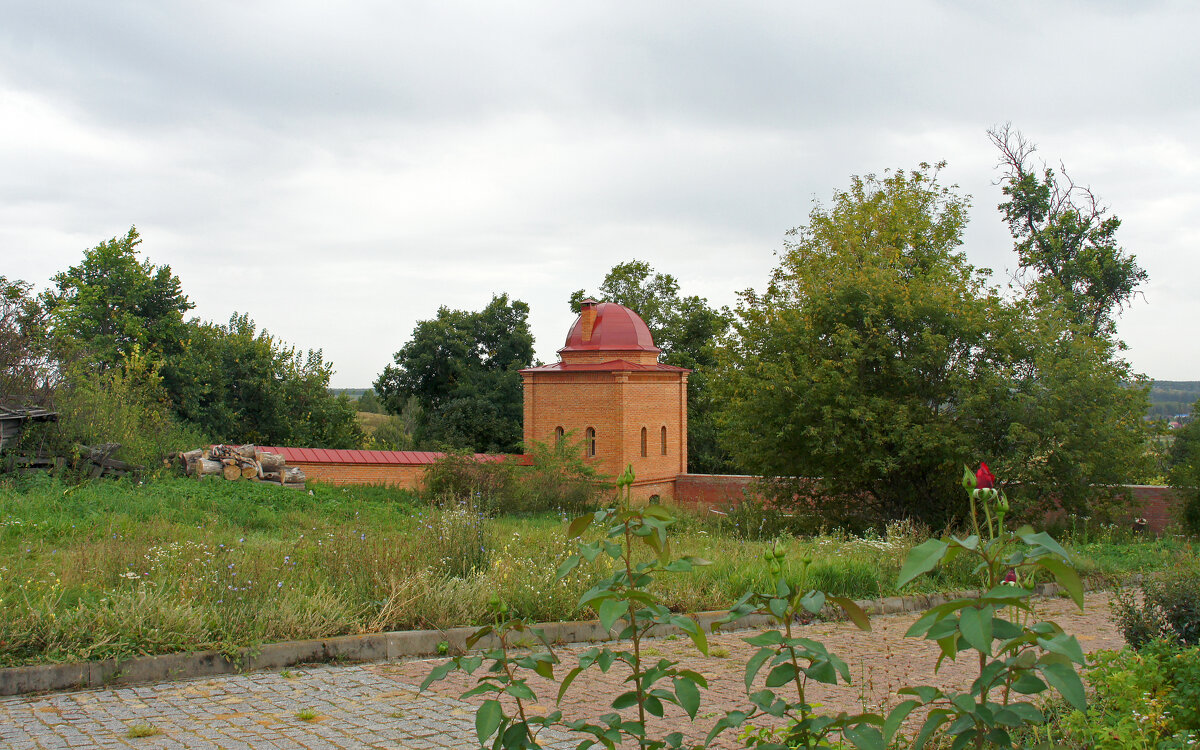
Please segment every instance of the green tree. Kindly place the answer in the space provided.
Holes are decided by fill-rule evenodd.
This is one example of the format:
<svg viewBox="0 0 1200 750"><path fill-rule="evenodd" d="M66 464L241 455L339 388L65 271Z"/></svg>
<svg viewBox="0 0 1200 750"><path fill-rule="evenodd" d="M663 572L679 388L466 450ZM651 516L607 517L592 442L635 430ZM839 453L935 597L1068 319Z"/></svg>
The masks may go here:
<svg viewBox="0 0 1200 750"><path fill-rule="evenodd" d="M1071 313L1073 322L1092 335L1112 335L1115 331L1115 318L1131 300L1148 273L1118 244L1115 236L1121 220L1101 204L1090 188L1075 184L1062 164L1058 174L1043 163L1040 167L1031 161L1037 147L1007 125L989 130L989 138L1001 153L1002 188L1007 200L999 205L1016 243L1020 270L1024 273L1025 289L1034 300L1063 305Z"/></svg>
<svg viewBox="0 0 1200 750"><path fill-rule="evenodd" d="M415 398L421 408L409 412L420 417L416 436L420 444L440 444L456 448L490 452L519 452L522 439L523 400L519 370L533 363L533 337L527 322L529 306L504 294L495 296L484 309L476 312L439 308L436 318L418 322L409 341L394 356L394 364L386 366L373 386L390 413L401 414L410 398Z"/></svg>
<svg viewBox="0 0 1200 750"><path fill-rule="evenodd" d="M384 407L373 389L367 389L359 398L355 404L357 411L361 412L376 413L384 414Z"/></svg>
<svg viewBox="0 0 1200 750"><path fill-rule="evenodd" d="M1113 353L1118 344L1109 339L1081 334L1070 312L1059 306L1041 306L1026 299L1006 305L997 321L987 370L979 376L992 386L975 390L971 412L980 415L977 428L978 455L988 457L996 471L1012 483L1009 492L1015 512L1029 514L1029 520L1040 522L1049 507L1114 520L1125 511L1116 505L1120 485L1143 482L1155 472L1144 417L1148 403L1148 383Z"/></svg>
<svg viewBox="0 0 1200 750"><path fill-rule="evenodd" d="M170 356L162 368L164 385L178 415L221 442L290 445L331 448L360 448L365 438L356 421L354 405L345 395L334 397L327 390L333 366L323 360L321 351L298 352L257 327L247 314L234 314L227 325L189 320L178 351Z"/></svg>
<svg viewBox="0 0 1200 750"><path fill-rule="evenodd" d="M85 253L82 263L52 277L55 289L43 295L58 356L64 358L74 351L102 371L126 361L135 348L157 360L175 351L184 333L184 313L194 306L182 292L179 278L173 275L169 266L155 266L139 257L140 235L132 226L126 236L105 241Z"/></svg>
<svg viewBox="0 0 1200 750"><path fill-rule="evenodd" d="M44 310L32 293L32 285L20 280L9 281L6 277L0 275L0 404L21 405L46 404L58 378L58 370L50 356L49 343L46 330Z"/></svg>
<svg viewBox="0 0 1200 750"><path fill-rule="evenodd" d="M1191 410L1191 420L1176 432L1171 454L1172 464L1169 483L1184 497L1184 503L1181 509L1182 520L1186 528L1193 534L1200 534L1200 417L1200 401L1196 401Z"/></svg>
<svg viewBox="0 0 1200 750"><path fill-rule="evenodd" d="M765 292L743 291L719 377L725 444L741 465L770 478L822 477L827 496L852 498L842 509L874 518L912 515L934 523L944 522L957 503L956 468L974 457L977 415L971 409L977 382L991 388L1002 385L982 372L988 360L980 354L986 348L1000 299L984 287L984 273L970 265L959 248L969 200L938 182L938 168L922 164L920 170L854 177L848 190L835 193L832 208L814 207L807 226L794 229Z"/></svg>
<svg viewBox="0 0 1200 750"><path fill-rule="evenodd" d="M595 297L598 301L613 302L626 306L638 313L650 329L656 344L663 352L661 359L664 363L693 370L688 381L688 462L690 471L702 473L728 473L736 468L729 453L722 448L717 438L716 407L711 379L717 364L716 342L729 329L729 313L711 308L705 299L695 295L681 297L675 276L654 271L648 263L636 259L615 265L604 278ZM572 294L569 303L577 313L587 295L583 289Z"/></svg>

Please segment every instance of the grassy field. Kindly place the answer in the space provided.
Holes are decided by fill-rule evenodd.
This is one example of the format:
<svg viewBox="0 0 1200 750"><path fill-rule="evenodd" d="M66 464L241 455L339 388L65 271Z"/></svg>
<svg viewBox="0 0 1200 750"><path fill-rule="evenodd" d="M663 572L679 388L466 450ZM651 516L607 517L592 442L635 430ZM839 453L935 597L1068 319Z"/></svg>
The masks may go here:
<svg viewBox="0 0 1200 750"><path fill-rule="evenodd" d="M564 519L552 514L491 519L469 511L430 509L409 493L372 487L338 488L316 485L310 494L249 483L163 479L143 483L100 481L73 486L40 476L21 482L0 479L0 665L79 660L205 649L226 650L271 641L389 630L479 624L486 618L487 601L494 591L518 612L539 621L593 616L574 608L579 595L607 572L604 556L559 581L555 568L573 549L564 536ZM811 557L807 585L841 595L868 597L894 594L896 573L909 549L925 537L917 530L898 524L885 535L862 538L835 533L786 541L791 574L799 578L802 558ZM751 586L768 580L761 557L768 543L738 540L711 519L684 517L676 527L675 550L714 561L694 574L663 578L659 589L673 609L688 611L726 608ZM1083 573L1106 579L1162 567L1194 553L1184 540L1120 540L1094 532L1072 547ZM962 568L912 583L905 591L960 589L970 584L970 570Z"/></svg>

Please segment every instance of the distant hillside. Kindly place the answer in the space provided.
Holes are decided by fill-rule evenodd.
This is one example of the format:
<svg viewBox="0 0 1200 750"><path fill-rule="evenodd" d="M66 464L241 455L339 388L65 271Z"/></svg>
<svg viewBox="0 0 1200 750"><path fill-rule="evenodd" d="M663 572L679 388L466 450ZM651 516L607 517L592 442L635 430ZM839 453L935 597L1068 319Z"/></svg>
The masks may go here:
<svg viewBox="0 0 1200 750"><path fill-rule="evenodd" d="M1160 419L1190 413L1194 404L1200 399L1200 381L1153 381L1151 388L1148 416L1155 419Z"/></svg>
<svg viewBox="0 0 1200 750"><path fill-rule="evenodd" d="M334 396L345 394L352 400L358 400L370 388L331 388L327 390Z"/></svg>

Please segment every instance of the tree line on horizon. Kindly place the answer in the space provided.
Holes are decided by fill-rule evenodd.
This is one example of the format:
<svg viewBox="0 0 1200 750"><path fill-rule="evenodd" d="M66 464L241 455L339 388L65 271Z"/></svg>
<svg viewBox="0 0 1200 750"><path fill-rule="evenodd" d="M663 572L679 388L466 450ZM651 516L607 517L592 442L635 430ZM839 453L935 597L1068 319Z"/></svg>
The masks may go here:
<svg viewBox="0 0 1200 750"><path fill-rule="evenodd" d="M765 288L744 290L735 307L716 309L699 296L683 294L676 278L637 259L615 265L589 296L629 306L645 319L666 363L689 368L689 470L702 473L748 473L767 477L783 499L803 494L788 478L822 476L831 522L854 509L882 518L914 513L932 524L955 516L960 465L984 460L1018 487L1016 503L1083 508L1094 502L1095 489L1144 480L1154 469L1145 449L1149 383L1126 362L1115 323L1147 275L1115 237L1121 222L1086 188L1034 159L1035 146L1006 126L988 133L1000 156L1004 200L998 208L1014 239L1017 273L1005 288L989 283L990 270L971 265L962 244L970 197L940 182L941 164L855 177L790 233ZM193 307L170 269L140 258L136 228L123 237L102 242L37 295L27 282L0 280L3 394L53 395L62 407L103 414L92 421L155 426L158 444L198 439L335 447L396 447L518 453L522 448L521 369L535 363L528 304L500 293L478 312L440 307L434 317L420 322L362 399L394 417L371 444L357 422L354 401L327 388L332 368L319 351L300 352L259 329L247 314L234 313L226 324L183 317ZM580 289L564 301L576 310L586 291Z"/></svg>

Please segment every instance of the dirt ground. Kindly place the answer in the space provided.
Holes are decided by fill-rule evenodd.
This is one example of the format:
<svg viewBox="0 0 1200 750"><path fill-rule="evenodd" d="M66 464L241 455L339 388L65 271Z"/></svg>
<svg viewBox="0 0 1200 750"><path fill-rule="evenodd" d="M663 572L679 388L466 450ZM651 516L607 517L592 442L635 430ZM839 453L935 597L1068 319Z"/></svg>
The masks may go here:
<svg viewBox="0 0 1200 750"><path fill-rule="evenodd" d="M807 698L826 712L873 710L897 703L896 690L906 685L932 685L936 687L962 689L969 685L979 665L964 657L956 662L945 661L935 674L934 668L940 648L934 643L903 636L919 615L915 613L873 616L871 632L863 632L846 622L818 623L794 628L794 635L816 639L849 664L853 684L834 687L809 682ZM687 637L651 640L649 657L679 660L683 667L698 671L709 680L709 689L701 693L701 709L693 724L678 707L668 705L665 717L649 721L658 736L677 729L699 741L725 711L750 706L744 683L745 662L756 649L742 641L754 631L740 631L710 636L710 656L701 656ZM1085 652L1122 647L1124 643L1110 616L1110 592L1091 592L1086 597L1083 613L1066 598L1039 599L1034 602L1040 619L1050 619L1078 638ZM611 711L610 701L628 688L618 664L606 675L594 667L576 679L559 706L567 719L594 718ZM397 680L419 684L440 659L377 665L371 668ZM529 684L541 700L532 709L542 713L554 710L557 685L531 674ZM475 683L463 673L453 673L449 678L431 686L430 691L455 698ZM555 650L562 663L555 670L560 677L577 664L578 654L590 646L585 644ZM720 747L739 747L732 731L725 732ZM479 704L486 696L478 696L469 700ZM761 689L765 668L755 689ZM622 713L633 717L633 709Z"/></svg>

